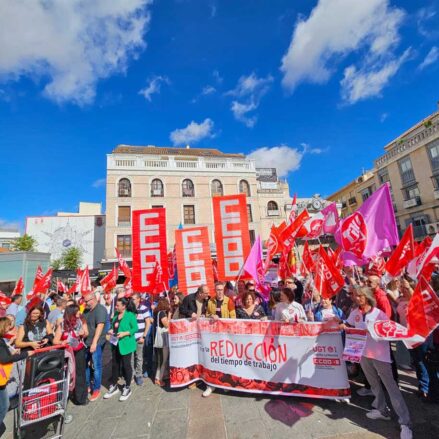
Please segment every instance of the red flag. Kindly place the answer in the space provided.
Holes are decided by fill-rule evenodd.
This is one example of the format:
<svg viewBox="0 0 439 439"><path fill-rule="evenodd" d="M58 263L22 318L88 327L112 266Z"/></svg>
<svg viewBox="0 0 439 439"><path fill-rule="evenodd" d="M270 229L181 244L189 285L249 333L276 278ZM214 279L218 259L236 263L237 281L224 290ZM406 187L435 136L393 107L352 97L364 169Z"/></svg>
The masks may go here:
<svg viewBox="0 0 439 439"><path fill-rule="evenodd" d="M298 232L296 236L302 238L314 239L319 237L323 232L324 219L325 219L324 215L320 212L318 212L310 217L303 225Z"/></svg>
<svg viewBox="0 0 439 439"><path fill-rule="evenodd" d="M57 280L57 291L60 292L64 293L67 292L67 289L65 285L62 281Z"/></svg>
<svg viewBox="0 0 439 439"><path fill-rule="evenodd" d="M264 264L264 274L267 271L271 260L275 254L279 251L279 238L277 230L277 227L273 224L271 227L270 234L268 239L266 243L267 252L266 257Z"/></svg>
<svg viewBox="0 0 439 439"><path fill-rule="evenodd" d="M10 305L12 301L11 300L6 294L1 291L0 292L0 304L1 304L5 306Z"/></svg>
<svg viewBox="0 0 439 439"><path fill-rule="evenodd" d="M111 292L114 287L116 286L118 278L118 271L114 263L112 270L102 279L101 279L100 283L103 288L104 292Z"/></svg>
<svg viewBox="0 0 439 439"><path fill-rule="evenodd" d="M88 266L86 266L85 270L83 270L80 280L80 293L84 296L92 292L92 289L90 281L89 272Z"/></svg>
<svg viewBox="0 0 439 439"><path fill-rule="evenodd" d="M32 290L35 290L35 288L42 278L43 276L43 271L41 266L39 264L36 271L36 273L33 285Z"/></svg>
<svg viewBox="0 0 439 439"><path fill-rule="evenodd" d="M68 289L67 293L69 294L73 294L79 292L80 282L82 275L82 270L79 268L77 268L76 273L76 278L74 284Z"/></svg>
<svg viewBox="0 0 439 439"><path fill-rule="evenodd" d="M302 265L307 273L312 272L313 272L315 267L315 262L310 249L309 248L308 241L305 241L304 247L302 255Z"/></svg>
<svg viewBox="0 0 439 439"><path fill-rule="evenodd" d="M156 261L153 272L152 271L151 281L151 285L150 285L152 292L152 294L157 295L166 290L163 280L163 273L160 261Z"/></svg>
<svg viewBox="0 0 439 439"><path fill-rule="evenodd" d="M310 216L305 208L296 218L294 222L285 228L282 232L280 236L280 241L282 245L288 249L290 249L294 243L294 241L298 232L305 222Z"/></svg>
<svg viewBox="0 0 439 439"><path fill-rule="evenodd" d="M337 294L341 290L344 285L344 279L339 270L335 266L322 246L319 247L319 256L316 267L315 285L323 298L330 298Z"/></svg>
<svg viewBox="0 0 439 439"><path fill-rule="evenodd" d="M415 289L408 306L407 317L407 326L410 334L417 334L426 338L439 324L439 299L426 279L422 275Z"/></svg>
<svg viewBox="0 0 439 439"><path fill-rule="evenodd" d="M295 221L297 214L298 209L297 204L297 194L295 193L292 201L291 210L289 216L288 223L291 224Z"/></svg>
<svg viewBox="0 0 439 439"><path fill-rule="evenodd" d="M121 269L125 276L127 278L131 279L132 276L130 267L129 267L127 263L123 258L117 248L115 248L117 257L119 264L120 269Z"/></svg>
<svg viewBox="0 0 439 439"><path fill-rule="evenodd" d="M128 278L127 277L124 283L125 293L125 297L130 297L134 293L132 285L132 279Z"/></svg>
<svg viewBox="0 0 439 439"><path fill-rule="evenodd" d="M22 277L20 277L16 284L12 293L12 296L19 295L23 293L24 289L24 282Z"/></svg>
<svg viewBox="0 0 439 439"><path fill-rule="evenodd" d="M404 267L415 257L415 249L414 242L413 227L411 223L407 229L406 229L402 238L400 242L391 255L386 264L385 269L390 275L395 277L399 275Z"/></svg>
<svg viewBox="0 0 439 439"><path fill-rule="evenodd" d="M283 279L291 276L296 274L296 264L295 251L292 247L291 250L287 251L284 249L279 260L279 277Z"/></svg>
<svg viewBox="0 0 439 439"><path fill-rule="evenodd" d="M46 293L50 286L53 269L50 267L48 270L40 280L35 286L33 290L33 295L37 294L38 293Z"/></svg>
<svg viewBox="0 0 439 439"><path fill-rule="evenodd" d="M217 282L219 280L218 269L217 261L216 259L212 259L212 266L213 270L214 282Z"/></svg>

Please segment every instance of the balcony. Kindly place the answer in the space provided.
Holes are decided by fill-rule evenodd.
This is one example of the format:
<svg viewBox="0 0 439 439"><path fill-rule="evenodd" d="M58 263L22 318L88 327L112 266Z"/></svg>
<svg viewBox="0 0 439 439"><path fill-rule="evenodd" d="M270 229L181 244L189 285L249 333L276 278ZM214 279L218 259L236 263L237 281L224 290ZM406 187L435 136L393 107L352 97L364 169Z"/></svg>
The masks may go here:
<svg viewBox="0 0 439 439"><path fill-rule="evenodd" d="M357 204L357 200L356 197L351 197L350 199L349 197L348 203L351 207L351 205L355 205Z"/></svg>
<svg viewBox="0 0 439 439"><path fill-rule="evenodd" d="M407 200L403 202L403 207L406 209L410 208L415 207L422 204L421 202L421 198L418 196Z"/></svg>
<svg viewBox="0 0 439 439"><path fill-rule="evenodd" d="M426 225L419 225L417 226L413 226L413 231L415 240L416 239L423 239L427 234L427 230Z"/></svg>
<svg viewBox="0 0 439 439"><path fill-rule="evenodd" d="M274 216L280 216L280 210L267 210L267 216L273 217Z"/></svg>

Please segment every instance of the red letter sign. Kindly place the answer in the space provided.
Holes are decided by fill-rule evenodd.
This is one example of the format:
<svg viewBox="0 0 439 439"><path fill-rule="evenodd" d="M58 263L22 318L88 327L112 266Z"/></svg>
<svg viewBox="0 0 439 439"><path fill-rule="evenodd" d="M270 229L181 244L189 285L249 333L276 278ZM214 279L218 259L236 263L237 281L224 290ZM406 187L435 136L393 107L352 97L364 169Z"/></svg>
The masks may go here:
<svg viewBox="0 0 439 439"><path fill-rule="evenodd" d="M216 247L218 264L218 273L220 281L231 280L235 280L239 273L251 249L248 225L246 198L245 194L218 197L213 197L213 205Z"/></svg>
<svg viewBox="0 0 439 439"><path fill-rule="evenodd" d="M162 278L164 284L167 288L168 282L168 268L167 251L166 228L166 212L164 208L156 208L145 210L133 211L132 239L133 241L132 259L133 288L135 292L152 292L154 281L151 277L156 264L156 260L160 262L163 273Z"/></svg>
<svg viewBox="0 0 439 439"><path fill-rule="evenodd" d="M175 234L179 290L186 294L190 294L196 291L198 287L202 284L208 285L211 293L214 294L214 284L213 271L207 227L195 227L195 228L175 230Z"/></svg>

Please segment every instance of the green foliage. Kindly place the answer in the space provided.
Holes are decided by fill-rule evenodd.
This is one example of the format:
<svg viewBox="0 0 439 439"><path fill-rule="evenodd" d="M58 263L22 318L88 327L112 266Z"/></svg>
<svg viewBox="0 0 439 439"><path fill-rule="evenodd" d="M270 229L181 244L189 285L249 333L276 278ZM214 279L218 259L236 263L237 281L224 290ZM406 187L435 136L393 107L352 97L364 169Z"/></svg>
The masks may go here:
<svg viewBox="0 0 439 439"><path fill-rule="evenodd" d="M61 258L61 265L64 269L71 270L75 270L81 265L82 259L82 252L79 248L73 247L70 248L65 250L62 255Z"/></svg>
<svg viewBox="0 0 439 439"><path fill-rule="evenodd" d="M25 234L24 235L16 239L13 247L14 251L36 251L36 247L37 243L36 239L29 235Z"/></svg>
<svg viewBox="0 0 439 439"><path fill-rule="evenodd" d="M61 258L59 258L51 261L51 267L55 270L60 270L62 266L62 262Z"/></svg>

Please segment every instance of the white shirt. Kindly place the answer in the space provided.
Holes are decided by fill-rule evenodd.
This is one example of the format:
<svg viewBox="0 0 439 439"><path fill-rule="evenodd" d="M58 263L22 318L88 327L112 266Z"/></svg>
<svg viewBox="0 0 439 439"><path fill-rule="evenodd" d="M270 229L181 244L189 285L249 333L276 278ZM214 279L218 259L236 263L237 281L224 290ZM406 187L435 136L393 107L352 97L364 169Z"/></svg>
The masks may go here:
<svg viewBox="0 0 439 439"><path fill-rule="evenodd" d="M325 321L332 320L335 316L335 314L332 306L328 309L322 308L321 310L322 316L322 320Z"/></svg>
<svg viewBox="0 0 439 439"><path fill-rule="evenodd" d="M380 321L388 321L389 319L386 314L377 308L372 308L371 311L366 314L361 313L358 307L357 309L352 310L347 320L347 323L355 328L366 329L369 322ZM390 345L388 341L375 341L367 331L367 336L366 345L363 354L364 357L378 360L384 362L391 363L390 352Z"/></svg>
<svg viewBox="0 0 439 439"><path fill-rule="evenodd" d="M275 311L275 315L274 320L281 321L287 321L291 323L297 322L301 320L306 322L306 314L302 305L294 301L290 303L281 302L276 305Z"/></svg>

